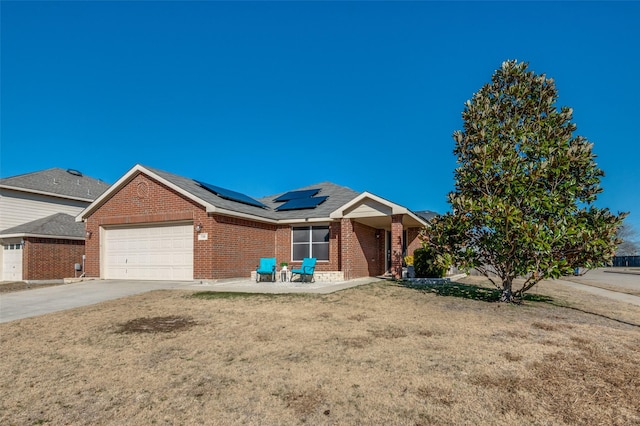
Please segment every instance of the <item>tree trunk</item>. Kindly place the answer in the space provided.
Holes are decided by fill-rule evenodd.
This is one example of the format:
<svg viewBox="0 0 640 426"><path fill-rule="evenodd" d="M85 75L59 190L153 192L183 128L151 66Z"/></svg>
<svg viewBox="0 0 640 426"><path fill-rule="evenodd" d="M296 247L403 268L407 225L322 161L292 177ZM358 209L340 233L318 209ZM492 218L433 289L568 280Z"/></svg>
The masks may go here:
<svg viewBox="0 0 640 426"><path fill-rule="evenodd" d="M512 303L516 302L515 301L514 296L512 290L512 278L508 278L503 280L502 285L503 285L502 292L500 299L501 302Z"/></svg>

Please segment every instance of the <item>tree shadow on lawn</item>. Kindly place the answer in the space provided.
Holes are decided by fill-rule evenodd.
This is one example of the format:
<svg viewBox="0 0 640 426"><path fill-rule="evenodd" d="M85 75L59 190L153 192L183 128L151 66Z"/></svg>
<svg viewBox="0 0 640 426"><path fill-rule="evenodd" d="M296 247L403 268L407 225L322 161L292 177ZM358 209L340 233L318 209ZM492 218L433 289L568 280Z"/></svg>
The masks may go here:
<svg viewBox="0 0 640 426"><path fill-rule="evenodd" d="M414 289L443 296L456 297L487 302L497 302L500 300L501 292L500 290L475 285L456 282L445 282L433 284L429 283L416 283L408 281L398 281L398 284L405 287ZM525 293L522 298L522 302L551 302L554 300L551 297L538 294L529 294Z"/></svg>
<svg viewBox="0 0 640 426"><path fill-rule="evenodd" d="M409 288L429 293L433 293L442 296L456 297L487 302L498 302L500 298L501 290L475 285L456 282L430 283L416 283L408 281L396 281L398 285ZM561 308L569 309L596 316L624 324L640 328L640 324L616 318L610 315L599 313L573 306L564 302L553 299L552 297L539 294L531 294L525 293L520 303L529 302L539 302L544 303Z"/></svg>

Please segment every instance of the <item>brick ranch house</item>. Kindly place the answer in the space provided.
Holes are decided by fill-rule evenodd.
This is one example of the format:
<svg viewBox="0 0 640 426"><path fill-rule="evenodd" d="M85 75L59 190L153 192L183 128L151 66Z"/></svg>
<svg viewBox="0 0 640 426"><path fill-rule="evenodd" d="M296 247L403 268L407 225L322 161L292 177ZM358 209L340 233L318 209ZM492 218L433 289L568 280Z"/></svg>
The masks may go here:
<svg viewBox="0 0 640 426"><path fill-rule="evenodd" d="M0 179L0 281L45 281L72 277L76 274L75 265L81 264L84 253L85 230L83 224L75 222L75 217L110 186L102 181L87 176L76 170L70 169L52 168L44 170Z"/></svg>
<svg viewBox="0 0 640 426"><path fill-rule="evenodd" d="M418 239L419 230L426 225L426 219L404 207L367 192L359 193L348 188L325 182L258 199L192 179L141 165L136 165L78 215L75 220L86 222L86 276L107 279L178 280L211 280L251 276L261 257L276 257L278 265L287 261L290 269L300 265L304 257L317 257L315 280L323 281L345 280L388 273L401 276L403 255L411 253L421 245Z"/></svg>

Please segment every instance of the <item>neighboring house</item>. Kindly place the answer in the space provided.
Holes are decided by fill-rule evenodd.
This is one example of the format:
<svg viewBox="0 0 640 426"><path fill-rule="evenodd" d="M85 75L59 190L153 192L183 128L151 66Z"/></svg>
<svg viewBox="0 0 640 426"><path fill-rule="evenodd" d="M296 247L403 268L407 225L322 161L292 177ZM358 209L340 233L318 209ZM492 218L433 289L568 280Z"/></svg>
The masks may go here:
<svg viewBox="0 0 640 426"><path fill-rule="evenodd" d="M278 265L284 261L294 268L300 265L304 257L316 257L316 280L344 280L368 276L375 276L390 272L396 276L401 275L403 257L420 246L418 235L426 220L402 206L367 192L359 193L348 188L325 182L258 199L192 179L137 164L77 216L76 220L86 222L86 276L106 279L197 280L249 277L255 269L261 257L276 257Z"/></svg>
<svg viewBox="0 0 640 426"><path fill-rule="evenodd" d="M53 168L47 170L0 179L0 281L41 280L60 279L74 276L76 263L82 263L85 233L83 224L75 223L75 217L110 186L106 183L84 175L78 171Z"/></svg>
<svg viewBox="0 0 640 426"><path fill-rule="evenodd" d="M415 214L423 219L427 222L431 221L434 217L438 216L438 213L428 210L425 210L421 211L416 211Z"/></svg>

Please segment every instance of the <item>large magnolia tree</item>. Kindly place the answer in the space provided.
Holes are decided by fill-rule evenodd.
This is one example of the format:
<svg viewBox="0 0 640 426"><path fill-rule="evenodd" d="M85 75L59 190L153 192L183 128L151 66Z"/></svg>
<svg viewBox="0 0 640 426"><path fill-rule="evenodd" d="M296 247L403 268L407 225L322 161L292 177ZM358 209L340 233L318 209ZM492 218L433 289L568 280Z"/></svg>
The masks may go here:
<svg viewBox="0 0 640 426"><path fill-rule="evenodd" d="M569 274L577 267L594 268L610 261L618 243L615 231L627 213L614 215L609 210L592 206L600 189L599 182L604 173L597 166L590 141L574 134L576 127L572 122L572 111L569 107L556 108L557 91L553 80L528 70L528 63L509 60L505 62L494 74L490 83L483 86L465 105L463 113L463 130L454 132L455 148L458 164L455 173L455 190L448 195L453 212L436 217L423 233L423 243L435 249L442 264L453 263L465 269L475 268L489 278L502 292L501 301L518 302L524 293L541 280ZM515 278L522 278L521 285L514 286Z"/></svg>

